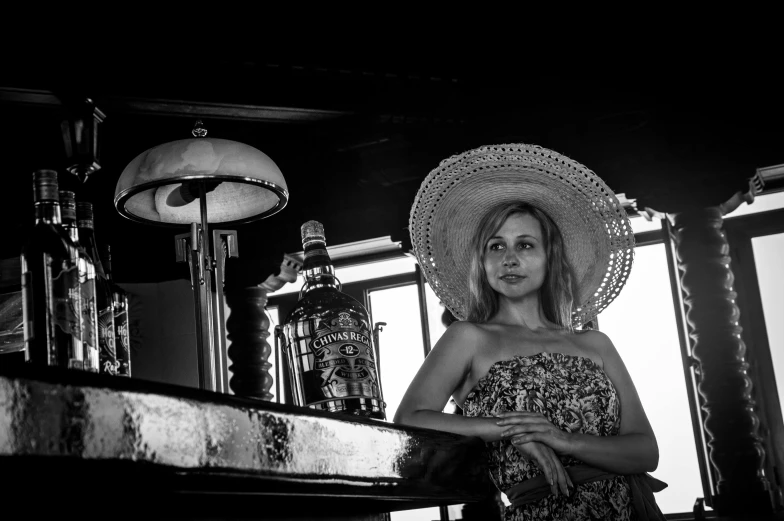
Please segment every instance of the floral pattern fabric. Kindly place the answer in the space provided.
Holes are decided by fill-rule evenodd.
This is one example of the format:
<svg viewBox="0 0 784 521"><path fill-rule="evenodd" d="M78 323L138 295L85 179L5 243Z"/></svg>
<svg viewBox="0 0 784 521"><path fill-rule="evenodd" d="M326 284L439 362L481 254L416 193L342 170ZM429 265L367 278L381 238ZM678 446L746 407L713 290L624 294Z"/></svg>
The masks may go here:
<svg viewBox="0 0 784 521"><path fill-rule="evenodd" d="M519 356L495 363L466 398L463 409L466 416L489 416L506 411L526 411L542 413L556 426L562 430L601 436L617 435L620 427L620 404L614 386L602 369L589 358L557 353L541 353L531 356ZM517 507L507 507L505 514L505 521L538 520L595 520L626 521L635 519L628 482L622 475L612 479L578 485L570 496L550 495L540 500ZM503 491L526 480L542 474L536 462L523 457L508 440L488 443L489 449L491 476L497 487ZM561 456L564 467L584 463L576 458Z"/></svg>

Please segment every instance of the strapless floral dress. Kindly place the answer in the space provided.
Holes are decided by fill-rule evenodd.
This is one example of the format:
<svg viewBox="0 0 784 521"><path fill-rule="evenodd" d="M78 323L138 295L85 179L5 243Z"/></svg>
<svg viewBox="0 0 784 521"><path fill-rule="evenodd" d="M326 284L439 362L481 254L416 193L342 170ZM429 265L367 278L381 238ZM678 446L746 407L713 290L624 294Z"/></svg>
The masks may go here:
<svg viewBox="0 0 784 521"><path fill-rule="evenodd" d="M562 430L602 436L616 435L620 427L620 404L615 388L603 370L589 358L557 353L541 353L531 356L519 356L495 363L466 398L463 409L466 416L489 416L506 411L526 411L542 413L556 426ZM631 500L631 491L625 477L619 476L612 479L578 485L571 496L552 495L516 508L511 506L505 510L505 521L536 520L612 520L623 521L636 519ZM523 457L508 440L488 443L491 477L502 492L526 480L542 474L536 463ZM564 467L584 463L574 457L560 457Z"/></svg>

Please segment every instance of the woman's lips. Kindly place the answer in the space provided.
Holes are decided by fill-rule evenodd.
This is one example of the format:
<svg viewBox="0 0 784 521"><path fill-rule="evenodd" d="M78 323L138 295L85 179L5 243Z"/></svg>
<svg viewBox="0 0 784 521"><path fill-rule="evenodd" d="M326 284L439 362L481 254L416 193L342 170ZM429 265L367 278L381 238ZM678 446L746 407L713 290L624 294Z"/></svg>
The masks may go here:
<svg viewBox="0 0 784 521"><path fill-rule="evenodd" d="M523 280L525 277L521 275L517 275L509 274L508 275L504 275L500 277L500 279L506 282L515 282Z"/></svg>

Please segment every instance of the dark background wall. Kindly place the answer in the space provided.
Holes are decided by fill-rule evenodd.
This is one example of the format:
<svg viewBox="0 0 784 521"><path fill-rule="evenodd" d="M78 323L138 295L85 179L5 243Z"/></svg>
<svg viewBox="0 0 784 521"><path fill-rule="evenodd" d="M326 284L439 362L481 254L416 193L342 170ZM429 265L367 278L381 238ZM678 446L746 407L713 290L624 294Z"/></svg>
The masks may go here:
<svg viewBox="0 0 784 521"><path fill-rule="evenodd" d="M149 283L188 277L187 265L175 263L173 236L184 230L135 224L122 218L113 207L114 186L127 162L150 147L189 136L195 120L201 116L211 136L240 141L262 150L278 164L291 191L288 207L273 217L238 227L240 259L229 261L228 284L258 283L276 270L284 253L300 250L299 225L312 218L324 222L329 245L388 235L408 247L408 211L421 181L442 159L480 145L508 142L534 143L557 151L592 168L616 191L637 199L638 206L669 212L722 203L742 189L758 167L784 163L783 105L779 84L768 77L769 63L764 60L703 58L685 53L679 62L641 55L632 60L597 60L588 55L552 60L523 53L495 61L458 55L360 58L349 54L230 52L224 50L170 58L164 53L127 52L85 62L26 56L7 62L0 84L0 142L4 158L0 216L4 222L0 258L16 256L33 221L31 172L38 168L63 168L64 156L59 125L62 107L57 101L88 95L107 116L100 133L102 169L83 185L61 170L62 184L95 205L98 240L112 244L116 280L131 283Z"/></svg>

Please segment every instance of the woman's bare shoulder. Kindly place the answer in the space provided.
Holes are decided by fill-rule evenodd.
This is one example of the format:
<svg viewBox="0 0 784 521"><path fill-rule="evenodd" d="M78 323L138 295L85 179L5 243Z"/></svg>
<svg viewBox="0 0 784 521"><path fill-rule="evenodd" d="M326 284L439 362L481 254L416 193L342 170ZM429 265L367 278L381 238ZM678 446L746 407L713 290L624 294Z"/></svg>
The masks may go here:
<svg viewBox="0 0 784 521"><path fill-rule="evenodd" d="M466 334L470 335L477 334L481 334L485 330L484 325L468 321L455 321L446 329L454 334Z"/></svg>
<svg viewBox="0 0 784 521"><path fill-rule="evenodd" d="M603 332L596 330L576 331L572 337L581 350L587 351L595 361L601 360L603 362L599 365L603 367L608 357L615 349L609 337Z"/></svg>
<svg viewBox="0 0 784 521"><path fill-rule="evenodd" d="M588 343L597 347L607 346L607 345L612 343L609 337L604 333L598 330L589 329L587 330L579 331L575 332L575 337L579 341Z"/></svg>
<svg viewBox="0 0 784 521"><path fill-rule="evenodd" d="M449 349L468 349L471 353L478 346L483 344L486 340L489 333L485 327L481 324L465 321L456 321L450 325L437 343L437 347Z"/></svg>

